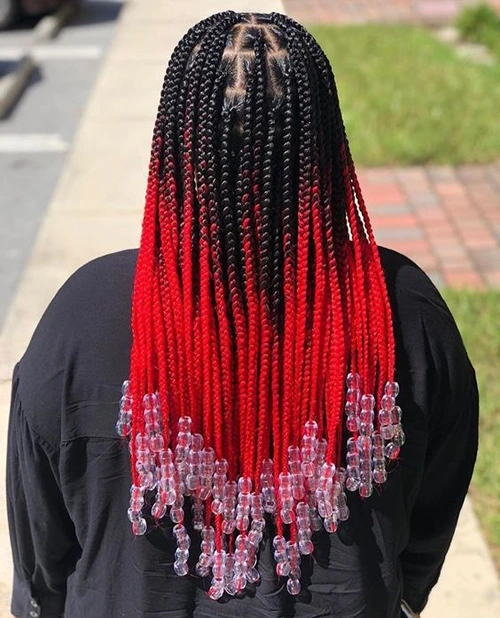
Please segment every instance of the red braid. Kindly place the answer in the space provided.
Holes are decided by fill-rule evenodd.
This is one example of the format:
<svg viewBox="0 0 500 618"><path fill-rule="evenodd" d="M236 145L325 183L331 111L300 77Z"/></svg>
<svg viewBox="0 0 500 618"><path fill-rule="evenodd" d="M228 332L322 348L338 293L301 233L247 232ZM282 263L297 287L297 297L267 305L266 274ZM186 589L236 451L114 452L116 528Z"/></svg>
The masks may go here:
<svg viewBox="0 0 500 618"><path fill-rule="evenodd" d="M188 574L191 526L201 531L201 551L195 570L199 577L213 577L209 594L215 600L225 593L235 594L259 579L255 563L268 515L274 518L277 533L273 540L277 575L288 577L287 590L296 595L300 589L300 556L313 552L312 533L322 527L332 534L349 516L345 491L358 491L363 499L387 479L386 461L397 458L404 440L400 409L395 404L395 346L390 303L381 262L346 137L331 68L315 41L301 26L279 14L257 15L226 12L210 18L192 28L174 51L164 83L154 131L141 242L133 291L130 381L124 384L117 431L131 439L132 492L128 515L137 536L147 532L146 509L155 521L169 515L178 548L173 569L180 576ZM193 511L189 526L183 524L187 506Z"/></svg>

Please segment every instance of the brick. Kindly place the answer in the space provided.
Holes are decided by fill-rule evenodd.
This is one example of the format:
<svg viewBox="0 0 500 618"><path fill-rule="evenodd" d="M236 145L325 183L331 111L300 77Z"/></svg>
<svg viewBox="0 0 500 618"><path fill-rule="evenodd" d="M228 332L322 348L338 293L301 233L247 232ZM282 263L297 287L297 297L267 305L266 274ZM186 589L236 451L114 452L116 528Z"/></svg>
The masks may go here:
<svg viewBox="0 0 500 618"><path fill-rule="evenodd" d="M500 269L500 248L497 248L491 249L471 249L470 252L474 260L481 270L490 272Z"/></svg>
<svg viewBox="0 0 500 618"><path fill-rule="evenodd" d="M480 236L476 238L472 237L472 238L466 236L463 241L465 246L469 249L491 249L499 247L499 242L494 236L490 235L488 236Z"/></svg>
<svg viewBox="0 0 500 618"><path fill-rule="evenodd" d="M455 199L461 197L466 197L467 196L464 185L460 182L453 182L436 182L434 185L437 194L443 198L451 198Z"/></svg>
<svg viewBox="0 0 500 618"><path fill-rule="evenodd" d="M411 251L406 254L420 266L423 270L434 269L438 268L439 262L436 256L431 253L419 253Z"/></svg>
<svg viewBox="0 0 500 618"><path fill-rule="evenodd" d="M408 196L409 201L416 207L420 210L426 210L435 206L441 205L440 199L434 192L428 191L406 191Z"/></svg>
<svg viewBox="0 0 500 618"><path fill-rule="evenodd" d="M394 183L383 183L379 184L367 184L363 189L363 193L367 204L373 203L386 204L398 204L406 202L404 194L398 186Z"/></svg>
<svg viewBox="0 0 500 618"><path fill-rule="evenodd" d="M448 215L443 209L437 208L418 210L418 218L422 221L424 225L428 222L430 224L435 224L439 222L449 222L450 220Z"/></svg>
<svg viewBox="0 0 500 618"><path fill-rule="evenodd" d="M454 0L440 0L430 1L420 2L418 5L418 12L424 21L431 24L439 24L449 22L457 15L459 8Z"/></svg>
<svg viewBox="0 0 500 618"><path fill-rule="evenodd" d="M379 167L377 168L371 168L373 169L364 168L358 173L361 183L361 178L365 182L369 184L381 184L390 183L395 181L395 173L393 169L384 167Z"/></svg>
<svg viewBox="0 0 500 618"><path fill-rule="evenodd" d="M403 240L401 239L410 240L415 240L424 238L424 235L421 229L417 228L393 227L395 228L381 228L374 225L375 235L377 240L384 241Z"/></svg>
<svg viewBox="0 0 500 618"><path fill-rule="evenodd" d="M468 256L464 254L463 256L449 256L442 258L441 263L444 270L456 272L459 271L466 271L468 270L475 271L475 267L471 260Z"/></svg>
<svg viewBox="0 0 500 618"><path fill-rule="evenodd" d="M485 278L489 286L497 288L500 288L500 270L496 270L489 272L485 273Z"/></svg>
<svg viewBox="0 0 500 618"><path fill-rule="evenodd" d="M372 204L370 208L369 214L372 219L375 216L383 215L396 214L408 214L412 212L411 207L407 204Z"/></svg>
<svg viewBox="0 0 500 618"><path fill-rule="evenodd" d="M456 180L456 175L455 168L451 166L427 166L427 173L429 177L432 181L452 181Z"/></svg>
<svg viewBox="0 0 500 618"><path fill-rule="evenodd" d="M460 178L468 183L477 181L482 182L486 177L487 171L483 165L462 165L457 168L458 174Z"/></svg>
<svg viewBox="0 0 500 618"><path fill-rule="evenodd" d="M373 224L381 228L414 228L418 227L418 221L414 214L402 214L382 215L378 212L372 215L371 219Z"/></svg>
<svg viewBox="0 0 500 618"><path fill-rule="evenodd" d="M484 287L484 281L478 272L472 270L454 271L450 271L444 270L444 279L447 285L458 288L483 289Z"/></svg>
<svg viewBox="0 0 500 618"><path fill-rule="evenodd" d="M458 242L443 242L445 241L433 244L434 250L438 257L444 260L451 258L465 258L467 254L463 246Z"/></svg>

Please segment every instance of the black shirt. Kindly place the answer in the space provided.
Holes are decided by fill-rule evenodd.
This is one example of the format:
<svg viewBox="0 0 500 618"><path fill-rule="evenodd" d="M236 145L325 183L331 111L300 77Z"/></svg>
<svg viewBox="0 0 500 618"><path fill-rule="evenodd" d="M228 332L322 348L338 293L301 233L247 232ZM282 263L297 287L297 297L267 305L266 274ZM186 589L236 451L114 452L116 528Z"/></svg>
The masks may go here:
<svg viewBox="0 0 500 618"><path fill-rule="evenodd" d="M8 513L14 564L13 613L16 617L69 618L200 618L248 616L259 618L305 617L310 618L399 618L401 595L417 611L421 611L438 576L469 484L477 450L478 397L475 376L454 321L438 291L424 273L406 257L386 249L380 250L394 315L397 375L407 441L380 494L365 500L349 493L350 518L335 534L317 533L314 557L303 557L303 589L297 598L289 596L282 581L276 579L269 539L264 537L259 562L262 580L254 595L214 603L205 594L206 583L193 576L179 577L173 573L172 524L165 517L159 526L142 537L134 537L127 516L130 484L128 442L117 437L115 430L121 386L129 371L131 294L137 250L129 250L99 258L79 269L57 294L41 320L27 350L14 372L7 464Z"/></svg>

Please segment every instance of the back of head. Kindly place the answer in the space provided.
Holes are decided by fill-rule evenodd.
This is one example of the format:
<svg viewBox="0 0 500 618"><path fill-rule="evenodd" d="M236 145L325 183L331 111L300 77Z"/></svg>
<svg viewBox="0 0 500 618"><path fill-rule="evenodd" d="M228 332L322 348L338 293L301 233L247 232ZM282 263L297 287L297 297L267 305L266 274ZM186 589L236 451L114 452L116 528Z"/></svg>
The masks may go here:
<svg viewBox="0 0 500 618"><path fill-rule="evenodd" d="M118 432L131 436L133 486L130 516L136 535L148 528L142 512L145 492L154 491L153 519L159 520L169 511L180 548L186 548L185 496L192 502L194 528L202 530L205 541L197 568L198 575L213 575L212 598L240 589L259 578L253 564L268 514L276 519L277 574L290 576L287 587L292 594L300 589L298 560L312 550L311 533L323 525L331 533L348 515L344 489L370 496L374 485L386 481L385 457L397 457L403 437L395 404L394 343L390 308L379 256L349 150L330 64L313 38L301 26L285 16L226 12L213 16L193 27L175 49L165 76L153 138L143 229L133 297L133 340L130 381L125 383ZM186 551L180 551L175 568L180 575L188 572ZM342 466L344 436L347 440L347 469ZM383 410L375 419L375 405Z"/></svg>

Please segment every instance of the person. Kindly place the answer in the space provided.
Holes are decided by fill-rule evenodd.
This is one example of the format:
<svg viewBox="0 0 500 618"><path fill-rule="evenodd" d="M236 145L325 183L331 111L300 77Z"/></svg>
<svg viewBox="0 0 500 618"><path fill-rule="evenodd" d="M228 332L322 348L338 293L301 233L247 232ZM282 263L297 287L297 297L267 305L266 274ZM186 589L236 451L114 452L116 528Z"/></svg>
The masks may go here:
<svg viewBox="0 0 500 618"><path fill-rule="evenodd" d="M78 270L53 299L14 373L8 442L8 511L14 566L12 612L16 617L117 618L302 617L393 618L422 610L439 576L469 484L477 449L478 396L475 375L450 311L429 278L407 257L376 244L350 152L331 68L319 45L304 28L284 15L224 12L195 24L175 48L164 79L153 137L140 248L98 258Z"/></svg>

